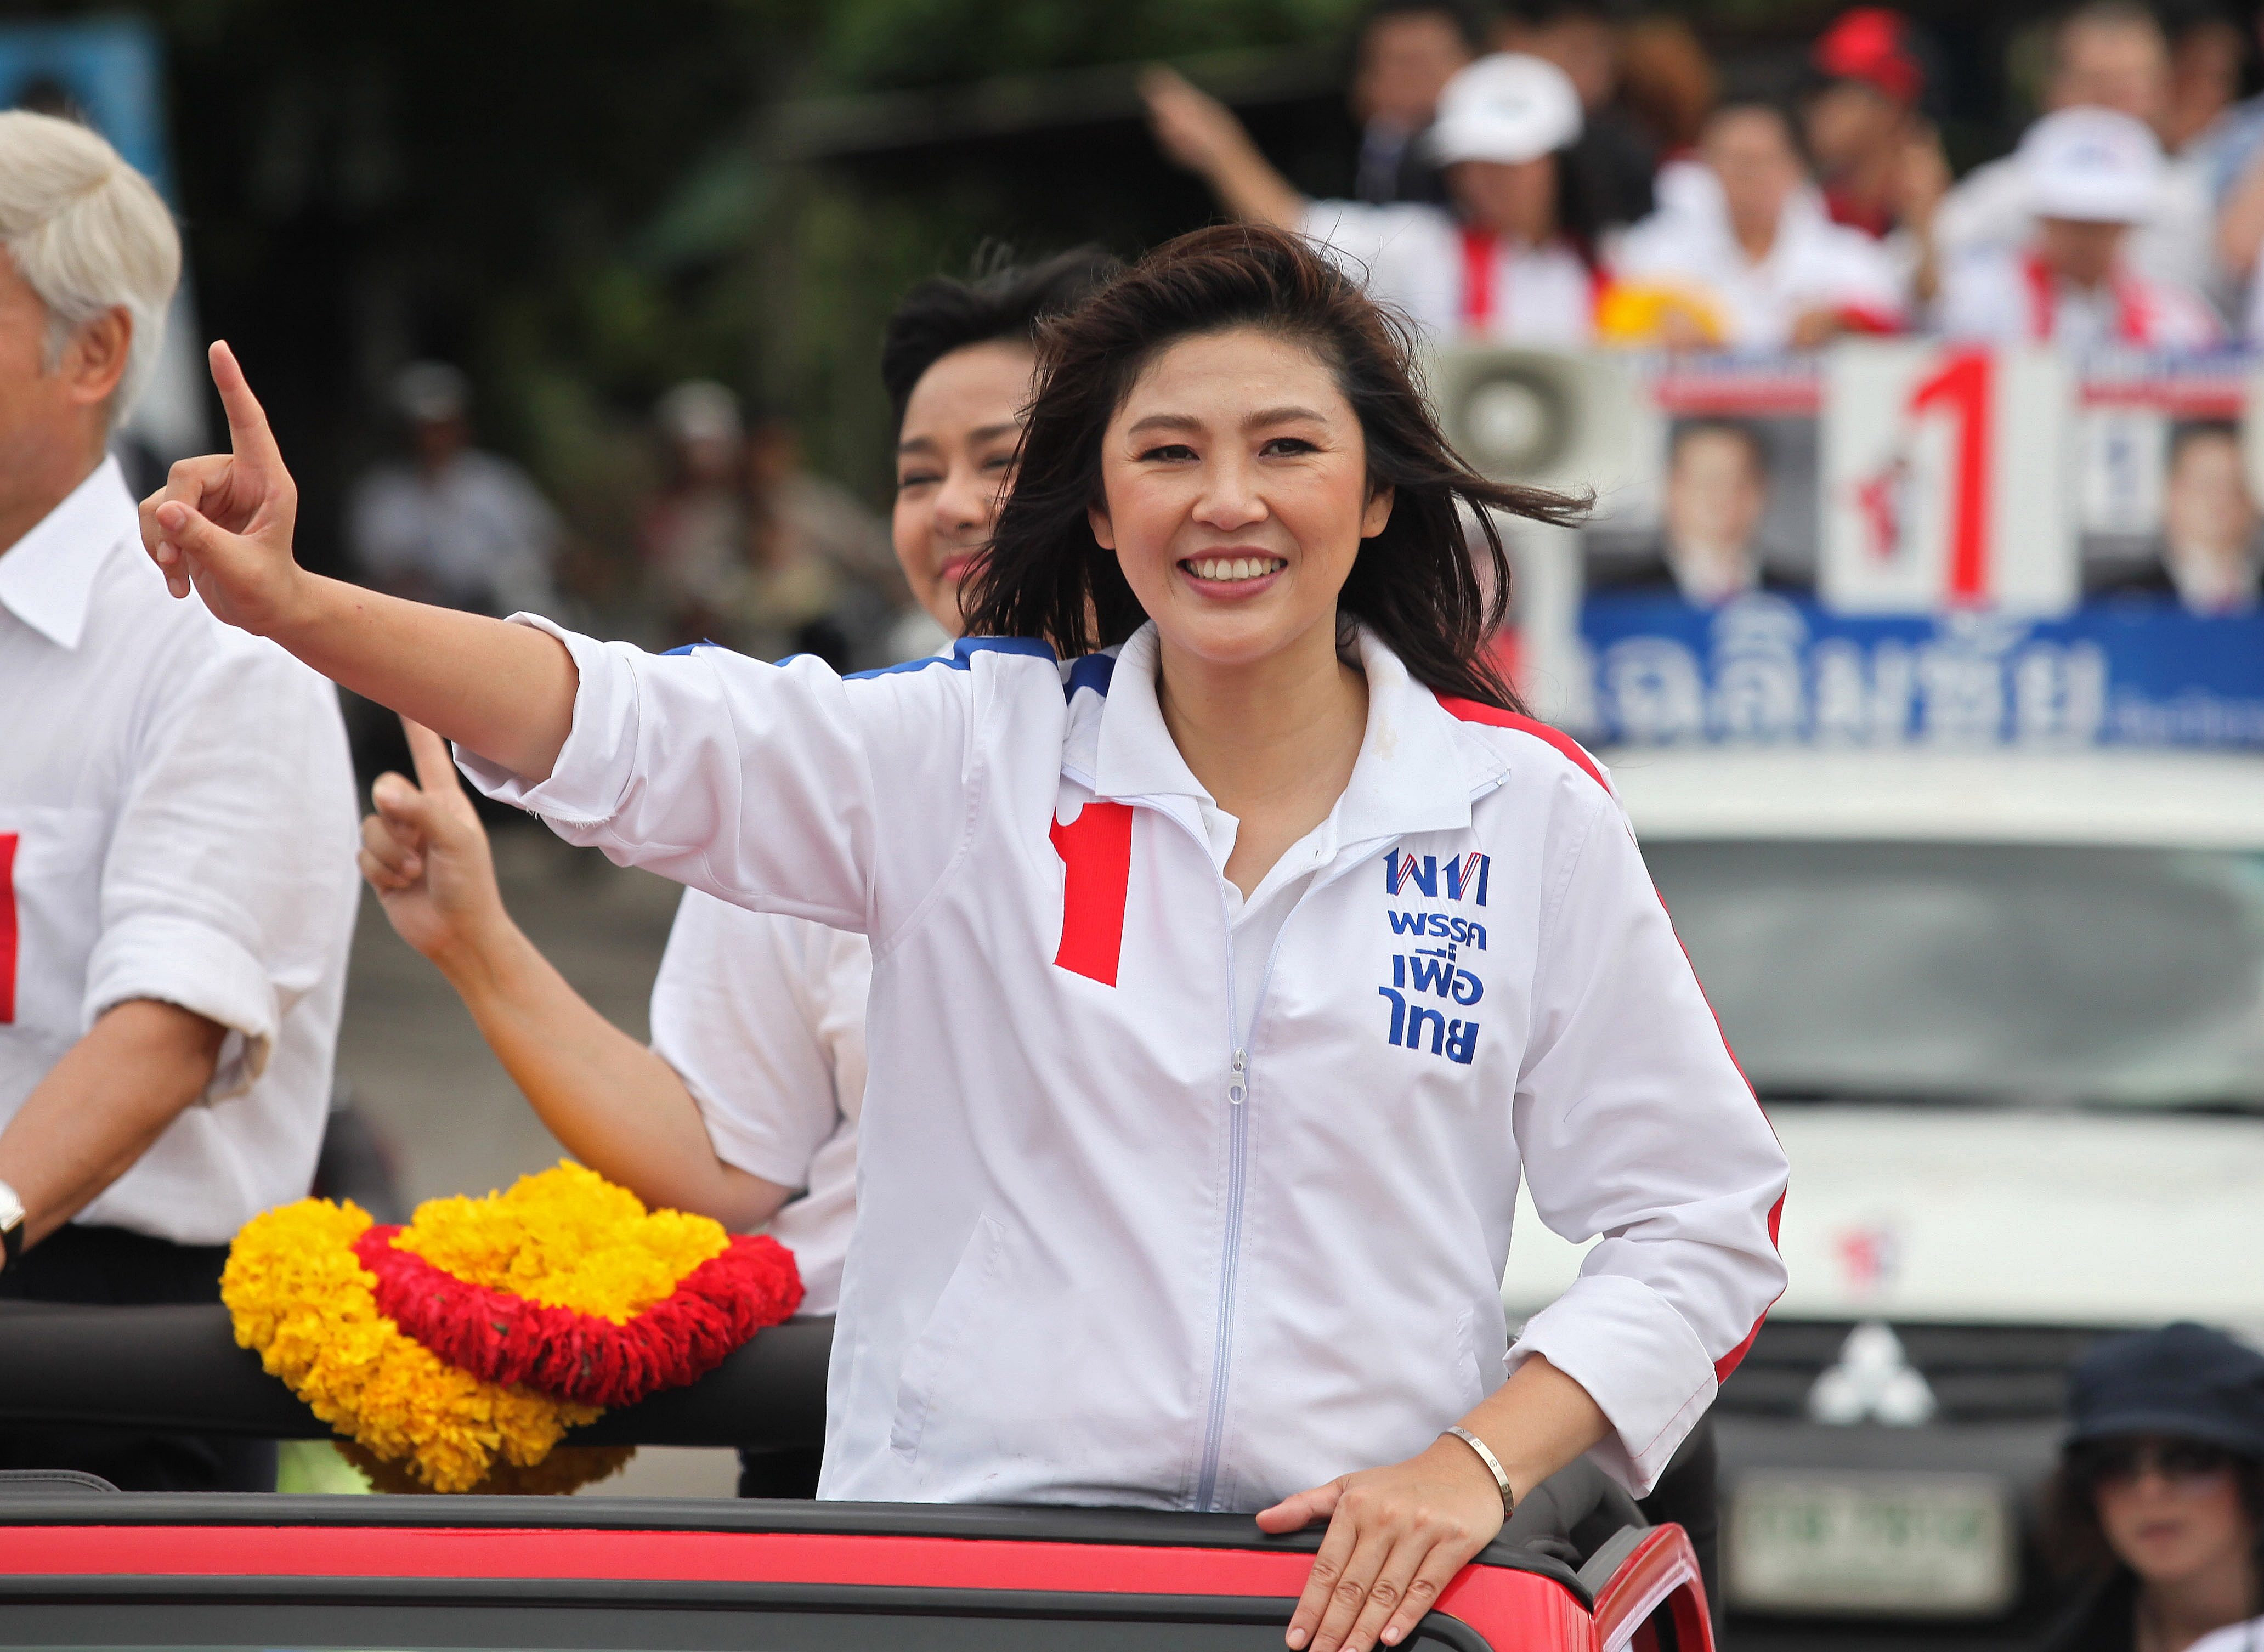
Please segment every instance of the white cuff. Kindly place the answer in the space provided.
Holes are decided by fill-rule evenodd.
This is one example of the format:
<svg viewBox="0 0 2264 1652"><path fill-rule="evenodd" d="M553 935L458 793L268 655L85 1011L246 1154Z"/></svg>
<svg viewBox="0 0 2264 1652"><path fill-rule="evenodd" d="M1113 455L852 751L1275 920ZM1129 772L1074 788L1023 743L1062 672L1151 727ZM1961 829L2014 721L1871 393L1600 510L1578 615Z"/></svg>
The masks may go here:
<svg viewBox="0 0 2264 1652"><path fill-rule="evenodd" d="M82 1018L84 1030L118 1004L142 998L168 1003L212 1020L229 1031L203 1101L221 1101L249 1090L265 1069L280 1021L277 989L261 962L236 939L202 923L176 915L151 913L129 917L104 931L89 960Z"/></svg>
<svg viewBox="0 0 2264 1652"><path fill-rule="evenodd" d="M1641 1281L1622 1275L1598 1274L1579 1278L1556 1301L1529 1320L1505 1359L1509 1372L1536 1353L1579 1383L1604 1412L1615 1432L1587 1453L1599 1467L1637 1497L1646 1496L1674 1452L1709 1407L1717 1388L1713 1366L1695 1332L1666 1300Z"/></svg>
<svg viewBox="0 0 2264 1652"><path fill-rule="evenodd" d="M493 800L526 809L559 828L602 824L619 812L631 771L637 723L637 691L633 671L611 656L604 644L566 629L541 616L517 612L509 619L555 638L566 647L577 670L577 682L570 730L548 779L531 786L518 775L458 745L453 749L460 770L481 793Z"/></svg>

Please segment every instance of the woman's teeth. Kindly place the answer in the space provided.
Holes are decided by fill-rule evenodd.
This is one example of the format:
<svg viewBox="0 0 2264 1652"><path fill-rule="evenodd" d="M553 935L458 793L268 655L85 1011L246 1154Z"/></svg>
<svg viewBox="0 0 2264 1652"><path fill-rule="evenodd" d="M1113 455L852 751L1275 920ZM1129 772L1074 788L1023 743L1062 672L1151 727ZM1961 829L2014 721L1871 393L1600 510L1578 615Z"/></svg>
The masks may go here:
<svg viewBox="0 0 2264 1652"><path fill-rule="evenodd" d="M1186 564L1194 576L1208 581L1225 582L1253 579L1273 574L1286 567L1286 558L1208 558L1192 559Z"/></svg>

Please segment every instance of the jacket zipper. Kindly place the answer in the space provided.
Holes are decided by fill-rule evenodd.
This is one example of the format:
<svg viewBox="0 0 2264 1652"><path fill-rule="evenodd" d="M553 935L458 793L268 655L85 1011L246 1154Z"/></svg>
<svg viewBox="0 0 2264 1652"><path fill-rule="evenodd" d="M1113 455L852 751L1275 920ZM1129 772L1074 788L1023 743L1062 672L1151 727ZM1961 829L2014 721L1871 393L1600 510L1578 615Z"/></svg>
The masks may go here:
<svg viewBox="0 0 2264 1652"><path fill-rule="evenodd" d="M1233 941L1229 911L1227 935L1230 1065L1227 1097L1230 1110L1229 1206L1223 1258L1212 1390L1196 1498L1198 1510L1212 1511L1221 1460L1230 1372L1233 1316L1238 1273L1239 1240L1247 1172L1249 1061L1247 1049L1240 1041L1233 981ZM1251 1019L1253 1032L1292 910L1277 929L1259 986Z"/></svg>
<svg viewBox="0 0 2264 1652"><path fill-rule="evenodd" d="M1240 1044L1238 1007L1236 999L1232 914L1222 888L1220 898L1223 930L1227 1010L1226 1040L1230 1054L1226 1095L1230 1111L1228 1205L1222 1246L1210 1393L1194 1504L1197 1511L1209 1511L1215 1494L1225 1412L1225 1398L1230 1366L1233 1314L1246 1167L1247 1128L1247 1052ZM1209 843L1198 839L1208 859Z"/></svg>
<svg viewBox="0 0 2264 1652"><path fill-rule="evenodd" d="M1227 1044L1230 1053L1227 1099L1230 1112L1228 1209L1223 1243L1211 1390L1194 1503L1197 1511L1212 1511L1221 1460L1232 1351L1232 1330L1247 1169L1249 1057L1240 1037L1234 976L1233 915L1222 892L1227 994ZM1269 952L1252 1009L1252 1025L1254 1029L1292 912L1285 916ZM1208 860L1210 847L1207 838L1172 811L1158 809L1194 839ZM1337 879L1345 866L1326 869L1307 890L1307 899Z"/></svg>
<svg viewBox="0 0 2264 1652"><path fill-rule="evenodd" d="M1223 1245L1212 1390L1195 1502L1198 1511L1211 1511L1220 1467L1231 1357L1231 1334L1245 1185L1250 1072L1247 1049L1240 1040L1234 986L1232 917L1222 894L1222 909L1226 920L1230 1062L1228 1092L1230 1114L1229 1209ZM1251 1020L1253 1033L1289 922L1296 914L1293 909L1277 930L1259 983ZM1334 866L1319 868L1299 904L1300 908L1352 869L1356 861L1339 850Z"/></svg>

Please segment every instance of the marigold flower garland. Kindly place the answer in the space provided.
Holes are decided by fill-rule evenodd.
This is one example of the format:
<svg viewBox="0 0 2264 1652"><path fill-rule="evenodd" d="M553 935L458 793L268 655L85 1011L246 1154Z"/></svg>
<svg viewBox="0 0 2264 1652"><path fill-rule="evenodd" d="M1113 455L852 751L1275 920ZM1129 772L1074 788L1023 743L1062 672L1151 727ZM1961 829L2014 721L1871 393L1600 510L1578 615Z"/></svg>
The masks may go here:
<svg viewBox="0 0 2264 1652"><path fill-rule="evenodd" d="M565 1162L496 1196L427 1201L406 1228L378 1227L359 1207L310 1199L262 1214L238 1233L221 1284L239 1341L360 1451L352 1453L388 1489L563 1491L620 1467L628 1450L555 1449L568 1429L595 1420L602 1409L696 1379L758 1330L788 1317L803 1294L792 1256L768 1238L729 1235L711 1219L646 1208L632 1195L580 1166Z"/></svg>

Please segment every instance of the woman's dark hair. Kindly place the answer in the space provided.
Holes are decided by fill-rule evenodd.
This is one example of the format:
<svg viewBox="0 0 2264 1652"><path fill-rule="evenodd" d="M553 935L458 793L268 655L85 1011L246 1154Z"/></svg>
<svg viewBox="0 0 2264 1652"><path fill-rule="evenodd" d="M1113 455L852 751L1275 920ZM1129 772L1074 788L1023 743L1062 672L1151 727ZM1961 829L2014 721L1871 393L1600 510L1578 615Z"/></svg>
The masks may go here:
<svg viewBox="0 0 2264 1652"><path fill-rule="evenodd" d="M1076 248L1034 264L1012 264L1002 249L978 255L975 272L966 279L939 276L922 280L909 290L891 315L883 338L880 373L899 428L909 399L920 378L941 358L964 347L1005 338L1034 341L1040 322L1074 307L1121 267L1114 258L1097 247Z"/></svg>
<svg viewBox="0 0 2264 1652"><path fill-rule="evenodd" d="M1493 511L1565 525L1580 516L1586 502L1481 477L1443 438L1419 380L1407 324L1371 301L1345 273L1303 238L1266 226L1230 224L1194 231L1163 245L1078 308L1041 329L1037 388L1027 416L1014 489L1001 510L990 552L971 576L964 600L969 634L1042 637L1068 656L1123 641L1147 619L1114 557L1092 534L1087 509L1102 502L1101 457L1105 431L1140 373L1164 349L1182 339L1247 325L1305 344L1328 366L1362 427L1370 487L1395 491L1388 525L1361 545L1339 598L1339 626L1367 625L1433 690L1513 711L1522 708L1486 649L1508 612L1510 567Z"/></svg>
<svg viewBox="0 0 2264 1652"><path fill-rule="evenodd" d="M2122 1564L2109 1545L2097 1511L2095 1467L2083 1442L2064 1448L2058 1466L2043 1488L2039 1540L2043 1559L2054 1572L2072 1579L2095 1581L2115 1573ZM2264 1461L2239 1453L2229 1453L2241 1500L2255 1531L2257 1576L2264 1578Z"/></svg>

